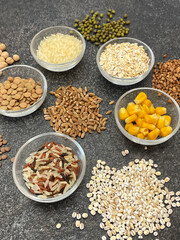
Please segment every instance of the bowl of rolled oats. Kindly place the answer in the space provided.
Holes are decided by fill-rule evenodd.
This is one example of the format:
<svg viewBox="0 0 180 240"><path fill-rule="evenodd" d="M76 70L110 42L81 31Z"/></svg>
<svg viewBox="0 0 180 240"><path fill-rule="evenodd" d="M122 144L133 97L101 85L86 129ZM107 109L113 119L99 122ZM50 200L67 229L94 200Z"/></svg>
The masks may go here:
<svg viewBox="0 0 180 240"><path fill-rule="evenodd" d="M35 201L45 203L50 203L59 201L64 199L71 195L79 186L84 176L86 168L86 158L83 150L81 146L75 140L68 136L59 133L50 132L48 133L41 134L30 139L19 149L15 157L13 165L13 178L16 185L19 190L27 197Z"/></svg>
<svg viewBox="0 0 180 240"><path fill-rule="evenodd" d="M98 51L96 58L96 60L99 70L104 77L109 81L117 85L132 85L141 81L149 74L153 67L155 59L154 55L150 47L143 42L133 38L126 37L122 38L116 38L109 41L102 45Z"/></svg>

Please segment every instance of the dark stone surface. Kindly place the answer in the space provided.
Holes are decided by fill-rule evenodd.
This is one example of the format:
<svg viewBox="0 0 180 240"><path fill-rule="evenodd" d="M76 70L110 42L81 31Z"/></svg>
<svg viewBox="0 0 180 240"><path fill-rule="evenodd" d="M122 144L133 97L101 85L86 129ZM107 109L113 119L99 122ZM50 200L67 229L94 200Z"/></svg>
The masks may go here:
<svg viewBox="0 0 180 240"><path fill-rule="evenodd" d="M103 159L111 166L120 168L136 158L152 159L159 164L159 169L162 173L162 177L168 176L172 179L167 185L172 191L177 191L179 186L180 157L180 139L179 132L169 141L158 146L149 147L145 152L144 147L129 141L121 134L116 125L113 114L109 116L107 130L99 135L95 133L86 136L83 140L77 139L85 151L87 159L87 170L83 181L77 191L64 201L53 204L42 204L31 201L20 193L13 182L11 157L15 155L20 146L30 138L41 133L52 131L49 123L44 120L42 109L53 104L55 100L49 93L44 103L35 113L26 117L15 119L0 116L0 133L7 138L12 149L7 160L3 162L0 172L0 240L17 240L32 239L46 240L61 239L65 240L86 239L100 239L105 232L99 228L100 216L89 216L85 223L85 229L81 231L75 227L74 221L71 216L73 211L86 211L89 203L86 196L87 192L85 185L90 179L92 168L98 159ZM61 85L87 86L89 91L94 92L104 100L101 105L101 111L104 116L107 110L114 108L108 104L110 100L117 100L123 93L134 87L151 86L152 73L142 82L130 87L115 86L104 79L97 68L95 59L98 48L88 42L84 58L74 69L63 73L54 73L41 68L34 60L30 53L29 45L33 36L42 29L54 25L63 25L74 26L74 18L82 19L93 9L105 13L109 7L116 10L118 17L127 13L131 22L129 36L140 39L149 45L155 53L156 63L163 60L163 54L167 54L169 59L179 58L180 26L180 17L179 13L180 5L179 0L148 1L134 0L119 1L115 0L94 0L90 1L64 0L45 1L13 0L0 0L0 41L6 44L9 53L18 53L21 58L20 63L34 66L43 72L47 79L48 85L48 91L57 89ZM180 240L179 215L179 209L175 208L171 217L172 227L159 231L159 240ZM122 158L121 151L125 149L129 149L130 154ZM62 228L58 231L55 226L58 222L62 223ZM143 239L156 239L152 236L148 236Z"/></svg>

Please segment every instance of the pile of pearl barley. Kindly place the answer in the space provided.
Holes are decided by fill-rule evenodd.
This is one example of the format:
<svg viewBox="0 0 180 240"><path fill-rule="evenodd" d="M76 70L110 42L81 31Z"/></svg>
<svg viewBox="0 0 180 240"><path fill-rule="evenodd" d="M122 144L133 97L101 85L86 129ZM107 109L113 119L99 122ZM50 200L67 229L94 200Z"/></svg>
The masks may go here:
<svg viewBox="0 0 180 240"><path fill-rule="evenodd" d="M93 167L91 180L87 185L89 192L87 195L91 203L88 207L92 215L95 215L97 212L102 215L102 221L99 226L106 231L111 240L119 239L121 240L125 239L132 240L133 236L138 235L139 240L143 238L143 235L154 234L154 237L158 235L158 230L171 226L169 215L173 212L172 207L180 207L180 191L176 192L176 194L168 189L164 184L170 180L169 176L161 180L156 177L161 175L161 171L156 171L157 165L151 159L147 161L144 159L135 159L135 161L130 162L128 166L124 166L121 170L107 166L105 161L98 160L96 166ZM103 235L102 240L107 239Z"/></svg>

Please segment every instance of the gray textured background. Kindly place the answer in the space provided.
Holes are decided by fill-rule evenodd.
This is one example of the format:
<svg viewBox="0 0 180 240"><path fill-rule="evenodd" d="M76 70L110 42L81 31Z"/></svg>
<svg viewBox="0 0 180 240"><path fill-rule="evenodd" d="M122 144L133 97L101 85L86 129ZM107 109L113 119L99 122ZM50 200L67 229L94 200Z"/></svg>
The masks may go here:
<svg viewBox="0 0 180 240"><path fill-rule="evenodd" d="M172 180L166 185L172 190L177 191L179 187L180 153L180 137L179 132L169 141L161 145L150 147L145 151L143 147L129 141L121 134L116 125L113 115L109 116L107 130L101 134L94 133L86 136L83 140L77 139L84 149L87 159L87 170L83 181L77 191L64 201L53 204L42 204L31 201L22 195L15 186L12 177L12 164L9 157L14 156L19 147L30 138L41 133L52 131L49 123L44 120L42 109L54 104L55 98L48 93L47 97L41 108L29 116L17 119L0 116L0 133L7 138L12 149L0 170L0 240L10 240L41 239L46 240L61 239L65 240L86 239L100 239L105 232L99 228L100 216L90 216L86 221L84 231L77 230L71 215L73 211L86 211L89 203L86 196L87 192L85 185L90 179L92 168L98 159L103 159L112 167L120 168L136 158L152 159L159 164L159 169L162 173L162 177L169 176ZM89 1L61 0L50 1L8 0L0 0L0 42L6 43L9 53L18 53L21 58L20 64L27 64L38 68L46 76L48 84L48 91L57 89L59 86L72 84L77 87L87 87L89 91L95 92L98 96L104 98L101 107L101 112L105 116L106 111L114 108L108 105L110 100L117 100L123 93L132 88L136 87L151 86L152 73L142 82L130 87L115 86L104 79L98 70L95 59L98 48L88 42L84 58L74 69L63 73L54 73L46 70L37 65L30 53L29 44L34 35L42 29L54 25L61 25L74 26L74 18L83 19L92 9L105 13L110 7L116 10L116 17L127 13L131 21L129 37L137 38L148 44L154 52L156 59L156 63L163 60L163 54L167 54L169 59L179 58L180 28L180 0L161 1L120 0L93 0ZM159 232L159 240L180 240L179 219L179 209L175 208L171 216L172 226ZM122 158L121 151L125 149L129 149L130 154ZM62 223L62 228L58 231L55 226L58 222ZM146 236L145 240L156 239L152 236Z"/></svg>

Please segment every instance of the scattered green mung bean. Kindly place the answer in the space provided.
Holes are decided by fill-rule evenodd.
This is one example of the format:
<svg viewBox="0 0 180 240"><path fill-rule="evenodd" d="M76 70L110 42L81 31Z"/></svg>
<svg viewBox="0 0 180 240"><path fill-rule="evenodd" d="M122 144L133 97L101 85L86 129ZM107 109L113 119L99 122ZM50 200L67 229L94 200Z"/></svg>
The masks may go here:
<svg viewBox="0 0 180 240"><path fill-rule="evenodd" d="M129 16L126 14L124 14L123 18L119 18L116 22L113 18L114 18L116 11L113 9L109 9L107 12L107 19L104 20L104 23L101 22L103 17L103 13L100 13L97 11L92 10L90 16L89 14L81 21L75 18L75 22L74 27L78 29L87 41L89 41L93 43L97 46L102 43L102 44L106 42L111 39L118 37L123 37L129 33L129 28L126 28L125 25L129 25L131 21L127 20L124 20Z"/></svg>

